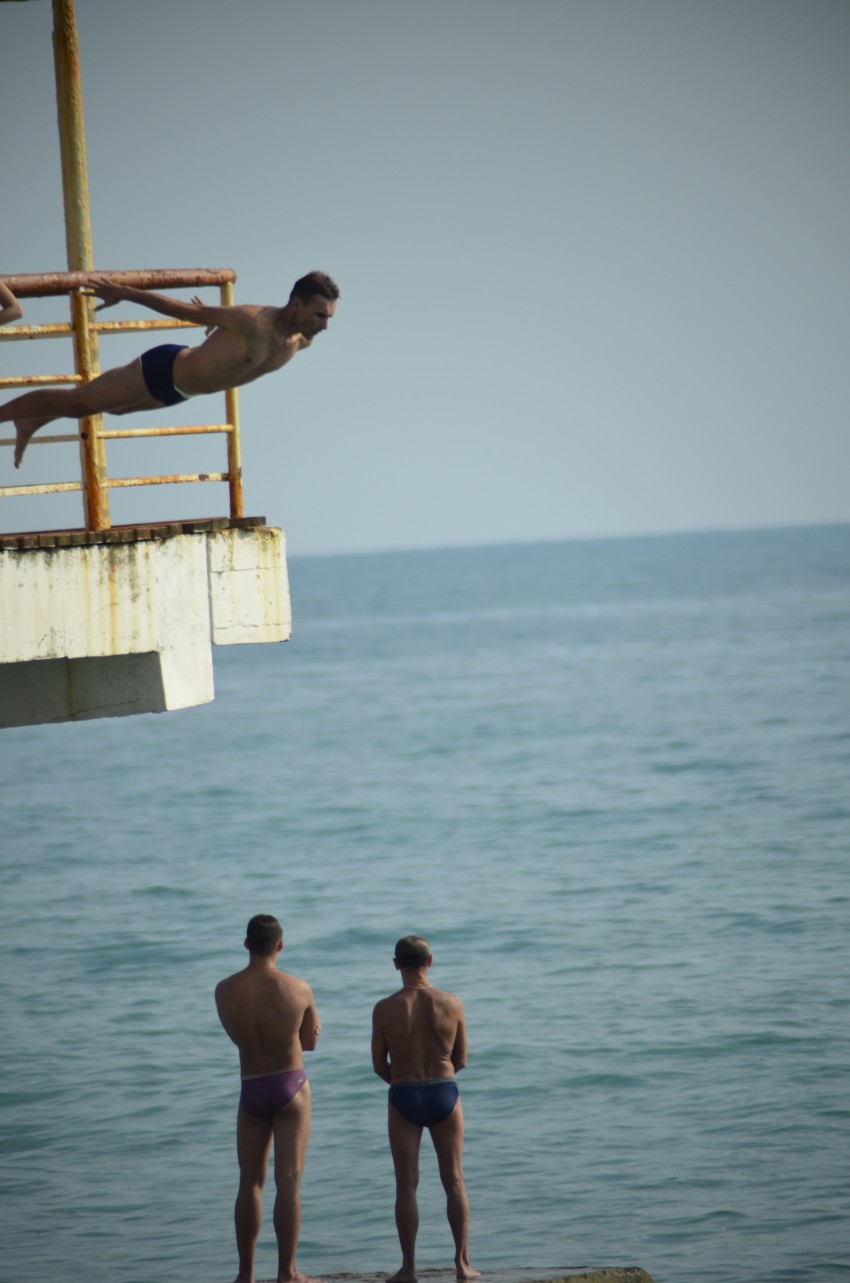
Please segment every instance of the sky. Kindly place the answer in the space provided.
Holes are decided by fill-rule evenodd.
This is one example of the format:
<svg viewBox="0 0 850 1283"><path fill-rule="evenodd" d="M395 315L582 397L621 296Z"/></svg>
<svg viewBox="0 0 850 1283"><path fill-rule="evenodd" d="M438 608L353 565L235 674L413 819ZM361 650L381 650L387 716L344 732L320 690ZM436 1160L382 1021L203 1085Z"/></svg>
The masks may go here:
<svg viewBox="0 0 850 1283"><path fill-rule="evenodd" d="M289 366L240 392L246 511L286 530L291 555L849 521L847 312L850 293L850 4L841 0L283 0L77 0L95 266L100 270L229 266L237 272L236 301L283 305L295 278L315 267L331 272L343 293L329 330ZM0 138L0 275L66 268L49 0L0 4L5 115ZM224 469L222 438L108 445L111 475ZM226 513L224 485L112 491L114 523ZM1 500L0 530L82 525L80 496ZM19 474L0 450L0 483L67 480L78 474L73 446L32 448ZM0 375L71 368L70 343L0 343ZM220 421L219 400L211 398L112 426ZM138 334L101 341L102 366L123 364L149 345ZM30 321L67 319L61 304L30 306ZM131 306L108 316L141 317Z"/></svg>

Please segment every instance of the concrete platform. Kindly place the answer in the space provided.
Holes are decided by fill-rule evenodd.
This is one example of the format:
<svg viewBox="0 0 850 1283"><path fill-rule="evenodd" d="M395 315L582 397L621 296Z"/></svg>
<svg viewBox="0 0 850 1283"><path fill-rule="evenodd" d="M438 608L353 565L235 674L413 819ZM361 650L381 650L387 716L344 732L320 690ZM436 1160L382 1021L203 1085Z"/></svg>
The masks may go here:
<svg viewBox="0 0 850 1283"><path fill-rule="evenodd" d="M263 517L230 521L222 519L119 528L103 532L59 531L0 536L0 727L6 727L173 710L210 702L214 697L212 645L281 642L291 635L291 613L283 531L265 526Z"/></svg>

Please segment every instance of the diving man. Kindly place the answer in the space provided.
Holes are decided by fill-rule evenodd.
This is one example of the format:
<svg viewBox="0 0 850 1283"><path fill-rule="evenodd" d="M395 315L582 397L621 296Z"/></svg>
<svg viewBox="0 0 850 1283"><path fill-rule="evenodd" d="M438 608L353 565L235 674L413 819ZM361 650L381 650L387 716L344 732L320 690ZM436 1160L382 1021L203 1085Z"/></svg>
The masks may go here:
<svg viewBox="0 0 850 1283"><path fill-rule="evenodd" d="M163 343L128 364L105 372L88 383L67 389L41 389L25 393L0 407L0 422L14 421L16 430L15 467L19 467L30 439L41 428L58 417L80 418L105 413L117 415L164 408L192 397L241 386L282 367L326 329L335 312L339 291L331 276L314 270L296 282L284 307L252 305L209 306L197 301L187 302L96 277L91 289L105 308L121 301L134 302L175 319L207 326L208 336L198 347Z"/></svg>

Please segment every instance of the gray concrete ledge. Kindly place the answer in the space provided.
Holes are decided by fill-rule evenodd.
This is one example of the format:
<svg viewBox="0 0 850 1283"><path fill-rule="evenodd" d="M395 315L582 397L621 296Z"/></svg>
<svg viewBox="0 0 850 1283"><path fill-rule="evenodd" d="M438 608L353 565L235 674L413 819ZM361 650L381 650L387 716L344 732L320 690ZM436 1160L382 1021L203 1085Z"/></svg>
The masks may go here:
<svg viewBox="0 0 850 1283"><path fill-rule="evenodd" d="M265 527L267 523L264 516L236 518L220 517L114 526L105 531L89 531L82 529L0 533L0 552L102 545L172 538L182 534L198 534L231 529L247 530Z"/></svg>
<svg viewBox="0 0 850 1283"><path fill-rule="evenodd" d="M283 532L250 518L235 522L204 521L122 528L93 536L84 531L20 536L20 547L7 535L0 540L0 728L167 711L205 704L214 698L212 646L282 642L291 635L291 613Z"/></svg>
<svg viewBox="0 0 850 1283"><path fill-rule="evenodd" d="M593 1268L585 1266L557 1267L550 1270L540 1269L512 1269L481 1270L481 1283L653 1283L651 1276L642 1269L634 1266ZM385 1283L386 1278L394 1271L395 1266L385 1272L375 1273L339 1273L321 1275L326 1283ZM456 1283L454 1270L426 1268L418 1271L419 1283ZM271 1279L257 1283L274 1283Z"/></svg>

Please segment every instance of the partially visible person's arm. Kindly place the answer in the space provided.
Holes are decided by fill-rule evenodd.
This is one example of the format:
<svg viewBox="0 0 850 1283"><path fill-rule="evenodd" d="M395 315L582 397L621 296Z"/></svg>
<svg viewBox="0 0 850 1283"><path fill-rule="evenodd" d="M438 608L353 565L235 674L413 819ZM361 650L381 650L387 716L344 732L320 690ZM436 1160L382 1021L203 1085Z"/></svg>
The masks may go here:
<svg viewBox="0 0 850 1283"><path fill-rule="evenodd" d="M8 324L23 317L23 309L11 290L0 280L0 317L0 325Z"/></svg>
<svg viewBox="0 0 850 1283"><path fill-rule="evenodd" d="M233 1035L228 1027L228 992L230 987L227 980L222 980L216 987L214 995L217 1012L221 1023L231 1041L235 1042Z"/></svg>
<svg viewBox="0 0 850 1283"><path fill-rule="evenodd" d="M201 307L205 306L204 302L198 295L194 295L191 300L192 303ZM213 332L216 327L212 325L207 325L205 328L205 335L208 336Z"/></svg>
<svg viewBox="0 0 850 1283"><path fill-rule="evenodd" d="M387 1083L391 1083L391 1074L389 1053L378 1012L381 1004L377 1004L373 1012L371 1049L372 1063L374 1072Z"/></svg>
<svg viewBox="0 0 850 1283"><path fill-rule="evenodd" d="M321 1023L313 999L312 991L310 991L310 999L309 1004L305 1011L299 1031L299 1040L303 1051L311 1051L316 1048L321 1028Z"/></svg>
<svg viewBox="0 0 850 1283"><path fill-rule="evenodd" d="M456 1073L463 1069L467 1062L467 1040L464 1010L462 1004L458 998L459 1017L454 1045L451 1054L451 1060Z"/></svg>

